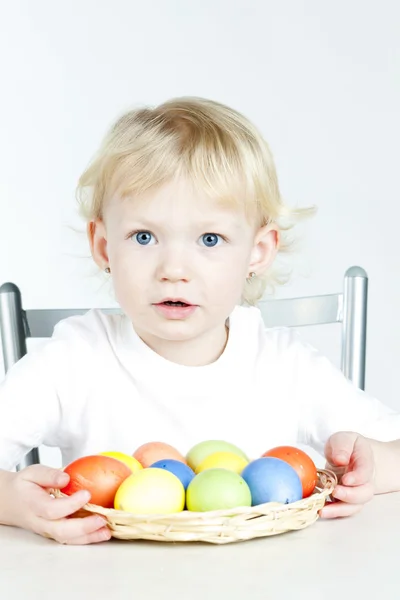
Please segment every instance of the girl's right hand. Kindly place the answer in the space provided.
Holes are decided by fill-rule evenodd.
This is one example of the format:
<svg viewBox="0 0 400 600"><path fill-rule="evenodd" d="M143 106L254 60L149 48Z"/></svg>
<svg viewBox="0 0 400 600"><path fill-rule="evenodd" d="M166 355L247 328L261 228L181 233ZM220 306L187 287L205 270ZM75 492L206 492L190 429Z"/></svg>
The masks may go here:
<svg viewBox="0 0 400 600"><path fill-rule="evenodd" d="M45 537L53 539L62 544L87 544L105 541L110 539L111 533L106 524L105 519L98 515L92 515L82 518L70 517L77 511L85 505L90 499L90 493L83 490L79 491L68 497L55 498L50 495L48 488L63 488L68 484L69 475L58 470L42 465L32 465L16 473L11 473L9 493L11 505L8 523L34 532Z"/></svg>

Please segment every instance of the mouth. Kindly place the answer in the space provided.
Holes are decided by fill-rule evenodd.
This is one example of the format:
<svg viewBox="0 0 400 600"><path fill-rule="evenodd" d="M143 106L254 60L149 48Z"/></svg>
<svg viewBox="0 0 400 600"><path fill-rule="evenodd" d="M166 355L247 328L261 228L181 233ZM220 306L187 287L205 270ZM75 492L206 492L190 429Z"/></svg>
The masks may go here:
<svg viewBox="0 0 400 600"><path fill-rule="evenodd" d="M185 321L191 317L197 311L198 305L191 304L187 299L179 298L166 298L161 301L153 304L153 307L162 318L171 321Z"/></svg>
<svg viewBox="0 0 400 600"><path fill-rule="evenodd" d="M161 306L161 305L165 306L176 307L186 307L193 306L193 304L188 301L184 299L166 298L168 299L163 300L160 302L156 303L157 306Z"/></svg>

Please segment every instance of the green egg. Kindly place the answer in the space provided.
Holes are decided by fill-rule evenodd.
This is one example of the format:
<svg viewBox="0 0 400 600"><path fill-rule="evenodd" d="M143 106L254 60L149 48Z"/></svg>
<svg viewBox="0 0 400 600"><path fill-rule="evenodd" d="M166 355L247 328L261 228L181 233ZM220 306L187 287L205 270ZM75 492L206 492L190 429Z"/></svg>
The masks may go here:
<svg viewBox="0 0 400 600"><path fill-rule="evenodd" d="M189 511L200 512L234 508L246 506L251 506L252 501L250 488L241 476L234 472L226 469L215 468L206 470L200 473L193 478L188 487L186 493L186 506Z"/></svg>
<svg viewBox="0 0 400 600"><path fill-rule="evenodd" d="M209 456L217 452L230 452L243 458L247 461L249 460L245 453L239 448L233 444L222 440L207 440L197 444L191 448L186 457L189 466L195 471L200 464Z"/></svg>

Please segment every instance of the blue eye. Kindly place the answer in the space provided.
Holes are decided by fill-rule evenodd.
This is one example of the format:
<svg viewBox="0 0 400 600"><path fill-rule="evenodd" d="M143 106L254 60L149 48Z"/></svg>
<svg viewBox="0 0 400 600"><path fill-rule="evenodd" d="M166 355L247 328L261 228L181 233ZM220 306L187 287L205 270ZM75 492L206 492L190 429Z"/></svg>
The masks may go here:
<svg viewBox="0 0 400 600"><path fill-rule="evenodd" d="M143 245L151 245L155 242L154 237L149 231L139 231L131 235L131 239L134 239L138 244Z"/></svg>
<svg viewBox="0 0 400 600"><path fill-rule="evenodd" d="M222 242L222 237L217 234L211 233L207 233L200 237L203 244L207 247L214 247L218 245L221 240Z"/></svg>

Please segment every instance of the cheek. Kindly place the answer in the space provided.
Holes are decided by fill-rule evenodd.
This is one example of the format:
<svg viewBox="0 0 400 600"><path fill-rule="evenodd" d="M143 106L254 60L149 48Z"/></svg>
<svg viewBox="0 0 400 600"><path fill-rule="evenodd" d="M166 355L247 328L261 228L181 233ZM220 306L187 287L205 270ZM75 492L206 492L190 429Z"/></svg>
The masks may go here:
<svg viewBox="0 0 400 600"><path fill-rule="evenodd" d="M237 279L243 279L248 274L249 254L245 248L236 248L234 249L230 248L228 252L221 256L219 260L219 271L224 270L224 275L228 280Z"/></svg>
<svg viewBox="0 0 400 600"><path fill-rule="evenodd" d="M150 275L150 270L143 260L138 260L136 256L131 253L126 251L123 247L116 247L109 253L110 263L112 266L112 280L116 298L122 305L129 301L129 304L140 304L140 299L143 293L148 287L148 282Z"/></svg>
<svg viewBox="0 0 400 600"><path fill-rule="evenodd" d="M203 278L209 288L213 287L220 292L221 288L227 291L238 289L243 287L246 278L248 274L248 269L247 262L243 260L243 255L238 255L234 257L230 256L217 261L212 264L207 264L203 270L202 268Z"/></svg>
<svg viewBox="0 0 400 600"><path fill-rule="evenodd" d="M241 292L245 281L245 276L242 272L242 270L238 267L235 266L225 270L223 274L219 280L219 287L228 291L237 291Z"/></svg>
<svg viewBox="0 0 400 600"><path fill-rule="evenodd" d="M150 267L148 257L145 252L140 252L136 251L126 243L115 246L109 254L110 258L110 262L114 265L113 272L115 276L124 277L128 278L129 281L140 279L148 273Z"/></svg>

